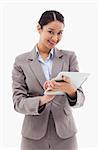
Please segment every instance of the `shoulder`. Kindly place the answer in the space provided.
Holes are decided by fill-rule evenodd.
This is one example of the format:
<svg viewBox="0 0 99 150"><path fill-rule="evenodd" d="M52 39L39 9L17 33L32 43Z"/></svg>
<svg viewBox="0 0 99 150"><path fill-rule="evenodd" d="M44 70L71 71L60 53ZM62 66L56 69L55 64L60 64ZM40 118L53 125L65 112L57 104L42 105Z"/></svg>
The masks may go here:
<svg viewBox="0 0 99 150"><path fill-rule="evenodd" d="M65 55L70 55L70 56L75 54L75 51L69 50L59 50Z"/></svg>
<svg viewBox="0 0 99 150"><path fill-rule="evenodd" d="M23 62L27 60L30 54L30 52L27 52L20 54L17 56L16 55L15 61L18 62Z"/></svg>
<svg viewBox="0 0 99 150"><path fill-rule="evenodd" d="M74 53L76 52L72 50L68 50L58 49L56 48L57 53L60 55L66 56L67 57L71 57L77 55Z"/></svg>

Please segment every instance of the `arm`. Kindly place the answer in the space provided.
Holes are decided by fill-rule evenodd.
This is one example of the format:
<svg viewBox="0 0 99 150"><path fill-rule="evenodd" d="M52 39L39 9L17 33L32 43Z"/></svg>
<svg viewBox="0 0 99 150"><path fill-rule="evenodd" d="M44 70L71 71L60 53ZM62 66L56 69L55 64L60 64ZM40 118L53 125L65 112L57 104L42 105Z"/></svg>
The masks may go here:
<svg viewBox="0 0 99 150"><path fill-rule="evenodd" d="M81 87L77 89L75 93L75 96L74 97L72 96L67 95L68 99L70 105L76 108L76 107L80 107L83 106L85 98L82 87ZM74 52L73 53L70 58L70 62L69 71L72 72L79 72L79 68L77 58Z"/></svg>
<svg viewBox="0 0 99 150"><path fill-rule="evenodd" d="M55 97L51 96L31 96L28 91L28 87L25 81L26 79L26 77L19 63L18 59L15 60L17 61L15 61L12 73L12 78L13 82L12 86L13 90L13 97L14 107L17 112L27 115L41 115L45 109L47 103L51 101Z"/></svg>
<svg viewBox="0 0 99 150"><path fill-rule="evenodd" d="M22 113L22 114L31 115L39 115L38 110L40 98L40 96L34 97L30 96L28 93L28 88L25 81L25 76L23 71L19 65L18 64L16 59L13 69L12 74L13 85L12 83L13 93L13 97L14 107L16 111Z"/></svg>
<svg viewBox="0 0 99 150"><path fill-rule="evenodd" d="M81 87L77 89L73 84L70 78L68 77L64 77L63 75L63 81L66 81L64 82L56 82L53 78L51 81L47 81L45 84L45 88L48 88L49 87L51 91L55 92L57 91L61 91L66 93L68 100L68 101L71 107L72 106L79 107L83 105L85 97L84 96L83 91ZM76 58L75 53L72 52L72 53L69 59L69 71L72 72L78 72L79 70L78 63Z"/></svg>

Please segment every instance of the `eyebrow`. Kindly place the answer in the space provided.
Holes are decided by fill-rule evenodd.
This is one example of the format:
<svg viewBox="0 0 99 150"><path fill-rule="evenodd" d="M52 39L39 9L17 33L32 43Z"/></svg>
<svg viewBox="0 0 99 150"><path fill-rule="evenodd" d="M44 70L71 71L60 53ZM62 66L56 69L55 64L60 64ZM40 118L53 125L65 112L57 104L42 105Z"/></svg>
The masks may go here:
<svg viewBox="0 0 99 150"><path fill-rule="evenodd" d="M54 31L56 29L51 28L47 28ZM59 30L62 32L64 30Z"/></svg>

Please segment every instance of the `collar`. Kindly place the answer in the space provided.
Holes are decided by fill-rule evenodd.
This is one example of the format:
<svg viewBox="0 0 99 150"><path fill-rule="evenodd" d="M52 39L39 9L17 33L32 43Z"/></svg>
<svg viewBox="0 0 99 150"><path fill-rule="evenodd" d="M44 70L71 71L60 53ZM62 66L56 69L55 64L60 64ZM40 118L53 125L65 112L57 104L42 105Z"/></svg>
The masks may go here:
<svg viewBox="0 0 99 150"><path fill-rule="evenodd" d="M36 49L37 45L34 46L34 47L30 52L28 56L29 61L30 60L34 60L37 59L37 54ZM60 50L55 47L56 48L54 48L49 52L54 54L51 54L56 56L54 57L60 58L65 54L61 51L63 50Z"/></svg>
<svg viewBox="0 0 99 150"><path fill-rule="evenodd" d="M55 49L53 48L52 48L49 53L48 58L49 60L49 58L53 58L55 53ZM35 49L37 56L38 58L40 55L37 45Z"/></svg>

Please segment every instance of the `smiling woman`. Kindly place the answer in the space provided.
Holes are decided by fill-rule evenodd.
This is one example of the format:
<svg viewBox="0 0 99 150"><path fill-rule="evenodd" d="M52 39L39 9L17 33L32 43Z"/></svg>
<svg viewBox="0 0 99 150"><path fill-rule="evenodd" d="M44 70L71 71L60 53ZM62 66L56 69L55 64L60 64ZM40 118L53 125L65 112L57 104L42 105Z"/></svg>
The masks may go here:
<svg viewBox="0 0 99 150"><path fill-rule="evenodd" d="M42 52L43 54L43 52L47 54L46 56L48 56L50 50L55 47L56 44L60 41L62 37L62 33L64 28L64 18L59 12L53 11L47 11L43 13L38 23L39 23L37 27L37 29L40 35L40 39L38 44L37 45L40 50L40 54Z"/></svg>
<svg viewBox="0 0 99 150"><path fill-rule="evenodd" d="M63 15L59 12L54 10L49 10L51 11L46 11L42 14L37 26L38 31L40 36L39 40L31 52L26 53L16 57L15 62L13 68L12 76L13 82L13 97L14 107L16 111L25 115L22 131L22 135L21 150L50 150L48 149L55 150L77 150L76 131L77 131L75 125L71 109L72 106L79 107L83 105L84 101L84 95L81 87L77 89L73 84L70 79L63 78L63 82L57 83L54 79L60 71L76 72L79 71L78 64L75 53L71 51L62 50L56 49L56 44L61 40L64 27L64 19ZM57 96L53 95L44 95L44 91L50 88L54 91L61 91L67 93L64 95Z"/></svg>
<svg viewBox="0 0 99 150"><path fill-rule="evenodd" d="M41 27L39 24L37 27L38 31L40 35L40 39L38 45L37 43L38 49L41 49L40 53L42 52L43 54L43 52L47 54L46 56L48 56L50 49L54 48L57 43L61 40L62 36L63 29L64 27L63 23L59 22L61 21L56 21L56 20L54 21L49 23L42 28Z"/></svg>

